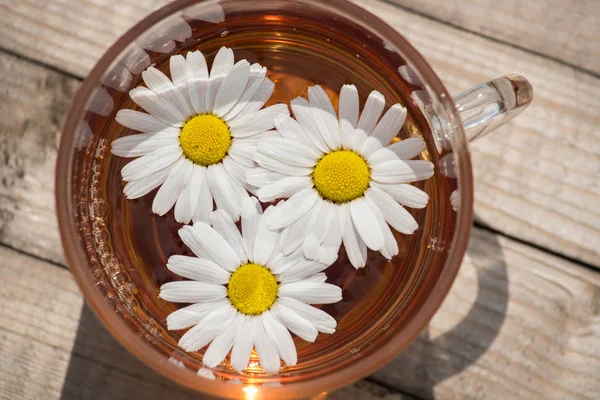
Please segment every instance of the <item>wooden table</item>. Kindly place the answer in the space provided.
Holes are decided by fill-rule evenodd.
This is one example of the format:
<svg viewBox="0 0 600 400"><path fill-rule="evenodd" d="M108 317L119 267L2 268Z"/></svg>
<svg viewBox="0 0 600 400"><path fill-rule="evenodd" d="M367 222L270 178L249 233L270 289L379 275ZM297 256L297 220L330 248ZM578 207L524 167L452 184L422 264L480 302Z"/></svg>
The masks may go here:
<svg viewBox="0 0 600 400"><path fill-rule="evenodd" d="M506 73L519 73L530 79L535 89L535 101L524 114L497 132L473 144L472 151L476 184L475 225L464 264L449 296L428 327L413 345L385 368L366 379L331 396L340 399L600 399L600 97L600 2L593 0L388 0L355 0L402 32L428 59L452 92L456 92ZM0 0L0 323L0 399L179 399L200 398L156 375L121 348L92 316L64 263L54 210L53 177L61 126L78 85L107 47L133 23L164 2L159 0Z"/></svg>

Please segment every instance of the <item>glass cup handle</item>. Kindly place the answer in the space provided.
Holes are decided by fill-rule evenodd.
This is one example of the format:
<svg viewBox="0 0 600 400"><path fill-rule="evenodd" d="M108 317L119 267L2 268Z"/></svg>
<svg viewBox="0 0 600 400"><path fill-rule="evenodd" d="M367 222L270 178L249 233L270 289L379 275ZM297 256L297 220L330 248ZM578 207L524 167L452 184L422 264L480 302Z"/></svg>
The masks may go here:
<svg viewBox="0 0 600 400"><path fill-rule="evenodd" d="M511 74L490 81L467 90L453 97L457 110L461 117L466 136L469 141L482 137L509 121L523 111L531 102L533 98L533 88L529 81L520 75Z"/></svg>

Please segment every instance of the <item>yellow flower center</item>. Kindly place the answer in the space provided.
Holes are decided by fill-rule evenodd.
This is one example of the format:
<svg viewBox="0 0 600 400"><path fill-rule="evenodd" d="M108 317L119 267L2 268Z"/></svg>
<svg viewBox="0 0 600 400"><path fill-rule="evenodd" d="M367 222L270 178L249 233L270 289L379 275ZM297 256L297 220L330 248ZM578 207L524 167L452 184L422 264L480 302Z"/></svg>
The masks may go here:
<svg viewBox="0 0 600 400"><path fill-rule="evenodd" d="M324 198L337 203L342 203L351 201L362 196L369 186L370 178L370 172L368 164L360 155L353 151L349 150L337 150L326 155L318 162L314 169L313 179L317 192Z"/></svg>
<svg viewBox="0 0 600 400"><path fill-rule="evenodd" d="M228 285L228 296L233 306L242 313L249 315L260 315L271 307L276 300L279 286L275 276L266 268L260 265L248 263L239 267L231 276Z"/></svg>
<svg viewBox="0 0 600 400"><path fill-rule="evenodd" d="M231 145L231 136L228 126L219 117L209 114L195 116L186 122L181 131L179 138L181 147L185 156L194 163L204 166L208 166L220 162L225 156Z"/></svg>

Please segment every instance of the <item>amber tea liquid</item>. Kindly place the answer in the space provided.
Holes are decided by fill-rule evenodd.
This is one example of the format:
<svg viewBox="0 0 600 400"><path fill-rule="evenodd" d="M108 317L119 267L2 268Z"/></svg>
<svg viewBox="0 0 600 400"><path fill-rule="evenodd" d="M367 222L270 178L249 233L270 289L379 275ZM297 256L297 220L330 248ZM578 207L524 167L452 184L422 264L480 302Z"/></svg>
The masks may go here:
<svg viewBox="0 0 600 400"><path fill-rule="evenodd" d="M298 351L298 365L280 370L279 381L298 379L319 369L324 363L339 360L338 367L359 356L378 340L383 340L391 317L395 321L411 313L411 300L425 289L423 283L428 270L423 265L443 265L446 254L442 244L451 240L443 235L453 232L454 216L447 199L454 188L439 172L437 153L426 121L410 95L415 88L401 78L397 68L405 64L398 54L385 48L380 39L371 36L360 27L341 22L329 15L304 12L297 7L268 15L254 15L250 12L225 11L226 23L210 23L183 17L193 34L183 42L175 41L175 48L169 53L147 51L152 63L169 76L168 60L171 55L201 49L210 65L218 49L223 46L233 48L236 62L244 57L251 63L257 62L268 68L268 76L275 84L274 94L267 104L287 103L297 96L306 96L308 87L319 84L326 90L337 109L337 96L343 84L356 84L361 97L361 109L370 91L379 90L386 97L386 108L397 102L408 108L408 118L398 137L424 136L428 149L420 156L436 164L436 174L429 180L414 184L430 194L430 204L423 210L408 209L419 223L419 228L411 237L394 232L400 248L400 254L390 261L370 250L366 267L357 271L350 264L343 248L336 263L327 269L328 281L343 288L343 301L322 307L339 322L334 335L320 334L316 342L311 344L295 338ZM139 334L167 356L178 360L194 370L201 368L202 351L188 354L178 349L177 342L185 331L167 331L165 319L168 314L182 306L157 299L162 283L180 279L166 269L167 258L175 254L192 255L191 251L179 239L177 232L181 225L174 220L173 209L163 218L151 212L155 191L139 199L127 200L124 196L120 170L130 160L110 155L110 144L115 138L136 133L114 122L114 115L121 108L139 109L129 98L127 93L104 87L114 101L114 111L104 116L89 113L88 123L93 136L79 160L82 166L81 179L74 183L74 193L81 194L83 206L89 208L80 221L86 249L98 266L94 271L117 310ZM237 375L225 363L214 371L218 379L229 379ZM134 74L130 88L143 84L140 74ZM250 367L248 371L260 374L260 369Z"/></svg>

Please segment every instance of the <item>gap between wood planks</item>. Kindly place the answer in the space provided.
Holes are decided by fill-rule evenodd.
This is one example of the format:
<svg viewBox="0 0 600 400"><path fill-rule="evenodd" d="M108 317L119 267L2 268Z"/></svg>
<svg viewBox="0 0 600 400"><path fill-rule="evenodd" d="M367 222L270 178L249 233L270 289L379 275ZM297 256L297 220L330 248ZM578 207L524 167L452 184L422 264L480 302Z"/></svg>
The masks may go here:
<svg viewBox="0 0 600 400"><path fill-rule="evenodd" d="M382 2L403 10L412 13L428 20L436 22L453 28L457 30L478 36L499 44L523 51L539 57L559 64L571 68L576 71L590 75L596 78L600 78L600 74L589 69L567 62L563 60L519 45L508 41L502 40L468 28L461 26L440 18L431 15L411 7L406 6L390 0L378 0Z"/></svg>

